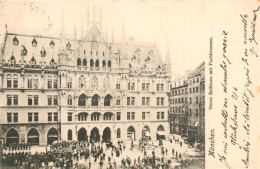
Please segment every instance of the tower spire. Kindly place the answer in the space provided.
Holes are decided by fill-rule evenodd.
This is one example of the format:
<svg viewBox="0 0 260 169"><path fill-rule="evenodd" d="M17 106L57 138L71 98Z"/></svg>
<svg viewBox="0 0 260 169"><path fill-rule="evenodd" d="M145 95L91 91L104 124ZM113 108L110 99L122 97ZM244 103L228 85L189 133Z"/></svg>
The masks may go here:
<svg viewBox="0 0 260 169"><path fill-rule="evenodd" d="M99 21L99 26L100 26L99 30L102 34L102 8L100 8L100 13L99 18L100 16Z"/></svg>
<svg viewBox="0 0 260 169"><path fill-rule="evenodd" d="M169 46L169 40L167 43L166 55L165 64L172 64L171 60L170 51L170 46L169 48L170 44Z"/></svg>
<svg viewBox="0 0 260 169"><path fill-rule="evenodd" d="M124 20L123 18L122 27L122 32L121 43L125 44L126 42L125 28L124 24Z"/></svg>
<svg viewBox="0 0 260 169"><path fill-rule="evenodd" d="M93 26L95 23L95 8L97 7L93 6Z"/></svg>
<svg viewBox="0 0 260 169"><path fill-rule="evenodd" d="M114 29L112 29L111 38L111 43L114 43Z"/></svg>
<svg viewBox="0 0 260 169"><path fill-rule="evenodd" d="M89 18L90 20L89 8L88 6L87 13L87 31L89 31L89 27L90 26L89 23L90 25L89 21L90 22Z"/></svg>
<svg viewBox="0 0 260 169"><path fill-rule="evenodd" d="M64 41L65 28L64 25L64 18L63 7L63 3L62 5L62 9L61 13L62 11L61 16L61 23L60 38L60 49L62 49Z"/></svg>

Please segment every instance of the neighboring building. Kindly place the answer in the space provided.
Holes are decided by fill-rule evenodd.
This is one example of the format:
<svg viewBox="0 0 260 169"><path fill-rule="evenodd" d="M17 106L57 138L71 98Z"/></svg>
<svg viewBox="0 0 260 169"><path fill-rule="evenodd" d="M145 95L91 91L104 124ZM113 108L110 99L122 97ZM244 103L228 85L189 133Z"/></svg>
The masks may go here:
<svg viewBox="0 0 260 169"><path fill-rule="evenodd" d="M170 105L169 111L170 111L169 117L170 121L170 130L171 134L177 134L187 138L190 143L199 142L204 143L205 131L205 72L205 61L201 65L194 70L190 72L180 80L175 82L175 86L171 90L171 95L169 99Z"/></svg>
<svg viewBox="0 0 260 169"><path fill-rule="evenodd" d="M122 39L120 43L108 42L102 36L101 30L97 24L92 24L85 38L77 40L76 33L74 39L66 39L62 23L61 34L59 38L43 36L19 34L6 32L0 55L0 107L1 111L0 128L0 136L6 144L14 142L42 145L50 144L55 140L76 140L107 141L121 139L139 140L143 136L148 136L153 140L164 138L169 134L168 111L168 93L170 89L171 65L169 51L164 65L156 45L135 45L127 44L124 29L122 33Z"/></svg>

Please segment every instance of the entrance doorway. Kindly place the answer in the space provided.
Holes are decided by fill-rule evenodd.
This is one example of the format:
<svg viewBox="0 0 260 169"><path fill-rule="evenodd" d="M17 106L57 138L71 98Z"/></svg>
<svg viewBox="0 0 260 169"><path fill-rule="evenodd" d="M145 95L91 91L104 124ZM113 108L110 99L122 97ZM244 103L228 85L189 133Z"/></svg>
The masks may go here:
<svg viewBox="0 0 260 169"><path fill-rule="evenodd" d="M29 145L39 145L39 135L38 131L34 128L30 129L30 131L28 133L27 139L28 137L27 142Z"/></svg>
<svg viewBox="0 0 260 169"><path fill-rule="evenodd" d="M47 144L50 145L55 141L58 140L58 133L57 129L53 128L51 128L48 133L47 138Z"/></svg>
<svg viewBox="0 0 260 169"><path fill-rule="evenodd" d="M135 128L134 130L133 126L130 126L127 130L127 138L131 140L135 140Z"/></svg>
<svg viewBox="0 0 260 169"><path fill-rule="evenodd" d="M81 128L78 132L78 139L79 143L81 141L86 141L87 139L87 132L85 128Z"/></svg>
<svg viewBox="0 0 260 169"><path fill-rule="evenodd" d="M100 140L100 138L99 131L96 127L92 129L91 133L90 142L99 142Z"/></svg>
<svg viewBox="0 0 260 169"><path fill-rule="evenodd" d="M103 139L102 137L103 142L110 142L111 140L111 132L110 128L106 127L103 132Z"/></svg>
<svg viewBox="0 0 260 169"><path fill-rule="evenodd" d="M16 130L12 128L12 129L9 130L6 136L6 143L7 145L11 145L13 143L18 144L19 142L19 133L16 131L18 130Z"/></svg>

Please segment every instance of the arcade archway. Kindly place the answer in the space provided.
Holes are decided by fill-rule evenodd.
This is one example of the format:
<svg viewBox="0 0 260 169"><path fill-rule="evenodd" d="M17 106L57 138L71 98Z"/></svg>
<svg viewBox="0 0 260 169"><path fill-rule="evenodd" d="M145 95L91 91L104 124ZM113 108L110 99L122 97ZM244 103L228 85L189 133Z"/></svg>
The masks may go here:
<svg viewBox="0 0 260 169"><path fill-rule="evenodd" d="M110 142L111 140L111 132L110 128L106 127L103 132L103 137L102 138L103 142Z"/></svg>
<svg viewBox="0 0 260 169"><path fill-rule="evenodd" d="M30 129L27 136L28 140L27 138L27 143L31 145L39 145L39 135L38 131L34 128Z"/></svg>
<svg viewBox="0 0 260 169"><path fill-rule="evenodd" d="M99 142L100 140L100 136L99 131L96 127L91 130L90 142Z"/></svg>
<svg viewBox="0 0 260 169"><path fill-rule="evenodd" d="M130 126L127 130L127 138L131 140L135 140L135 128L134 130L133 126Z"/></svg>
<svg viewBox="0 0 260 169"><path fill-rule="evenodd" d="M164 139L165 139L165 135L164 128L161 124L159 127L158 125L157 132L157 140Z"/></svg>
<svg viewBox="0 0 260 169"><path fill-rule="evenodd" d="M18 131L12 128L13 129L11 129L7 132L6 139L6 144L8 145L14 143L16 144L19 143L19 135Z"/></svg>
<svg viewBox="0 0 260 169"><path fill-rule="evenodd" d="M51 128L48 133L47 136L47 144L50 145L55 141L58 140L58 133L57 129L53 128Z"/></svg>
<svg viewBox="0 0 260 169"><path fill-rule="evenodd" d="M87 132L85 128L81 128L78 132L78 139L79 143L81 141L86 141L87 139Z"/></svg>

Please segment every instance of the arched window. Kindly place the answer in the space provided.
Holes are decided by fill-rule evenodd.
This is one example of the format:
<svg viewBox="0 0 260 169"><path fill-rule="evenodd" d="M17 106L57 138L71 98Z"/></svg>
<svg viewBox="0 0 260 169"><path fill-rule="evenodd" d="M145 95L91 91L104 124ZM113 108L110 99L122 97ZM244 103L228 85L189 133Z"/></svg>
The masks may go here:
<svg viewBox="0 0 260 169"><path fill-rule="evenodd" d="M83 66L87 66L87 61L84 57L83 62Z"/></svg>
<svg viewBox="0 0 260 169"><path fill-rule="evenodd" d="M98 106L99 104L100 97L96 94L92 97L91 104L91 106Z"/></svg>
<svg viewBox="0 0 260 169"><path fill-rule="evenodd" d="M78 106L86 106L86 102L87 96L85 94L81 94L79 97L78 102Z"/></svg>
<svg viewBox="0 0 260 169"><path fill-rule="evenodd" d="M81 59L79 57L77 60L77 66L81 66Z"/></svg>
<svg viewBox="0 0 260 169"><path fill-rule="evenodd" d="M72 88L72 79L73 78L69 77L67 79L67 88Z"/></svg>
<svg viewBox="0 0 260 169"><path fill-rule="evenodd" d="M54 88L58 88L58 77L56 76L54 76L54 86L53 84Z"/></svg>
<svg viewBox="0 0 260 169"><path fill-rule="evenodd" d="M68 140L72 140L72 130L68 130Z"/></svg>
<svg viewBox="0 0 260 169"><path fill-rule="evenodd" d="M86 80L84 76L82 74L79 79L79 88L85 88L86 86L85 87Z"/></svg>
<svg viewBox="0 0 260 169"><path fill-rule="evenodd" d="M99 121L100 113L96 112L95 112L91 114L91 121Z"/></svg>
<svg viewBox="0 0 260 169"><path fill-rule="evenodd" d="M72 96L70 94L68 97L67 103L68 105L72 105Z"/></svg>
<svg viewBox="0 0 260 169"><path fill-rule="evenodd" d="M106 121L111 121L112 119L113 114L110 112L106 112L103 117L103 120Z"/></svg>
<svg viewBox="0 0 260 169"><path fill-rule="evenodd" d="M108 67L111 68L111 61L109 59L108 63Z"/></svg>
<svg viewBox="0 0 260 169"><path fill-rule="evenodd" d="M95 63L95 67L99 67L99 60L97 59Z"/></svg>
<svg viewBox="0 0 260 169"><path fill-rule="evenodd" d="M38 87L38 80L39 82L38 77L36 74L34 77L34 81L33 88L37 89Z"/></svg>
<svg viewBox="0 0 260 169"><path fill-rule="evenodd" d="M87 121L87 115L89 115L85 112L82 112L78 114L78 121Z"/></svg>
<svg viewBox="0 0 260 169"><path fill-rule="evenodd" d="M92 79L91 83L91 87L94 88L98 87L98 79L95 75Z"/></svg>
<svg viewBox="0 0 260 169"><path fill-rule="evenodd" d="M112 96L108 94L108 95L105 96L104 101L104 106L110 106L111 104Z"/></svg>
<svg viewBox="0 0 260 169"><path fill-rule="evenodd" d="M52 88L52 77L50 76L48 76L47 84L48 88Z"/></svg>
<svg viewBox="0 0 260 169"><path fill-rule="evenodd" d="M117 138L121 138L121 131L119 127L117 130Z"/></svg>
<svg viewBox="0 0 260 169"><path fill-rule="evenodd" d="M94 66L94 62L92 58L90 61L90 67L93 67Z"/></svg>
<svg viewBox="0 0 260 169"><path fill-rule="evenodd" d="M32 88L32 76L29 75L28 78L28 88Z"/></svg>
<svg viewBox="0 0 260 169"><path fill-rule="evenodd" d="M7 76L7 88L11 88L12 86L12 77L9 73Z"/></svg>
<svg viewBox="0 0 260 169"><path fill-rule="evenodd" d="M18 76L15 74L13 77L13 86L14 88L18 88Z"/></svg>
<svg viewBox="0 0 260 169"><path fill-rule="evenodd" d="M104 59L102 62L102 67L106 67L106 61Z"/></svg>

